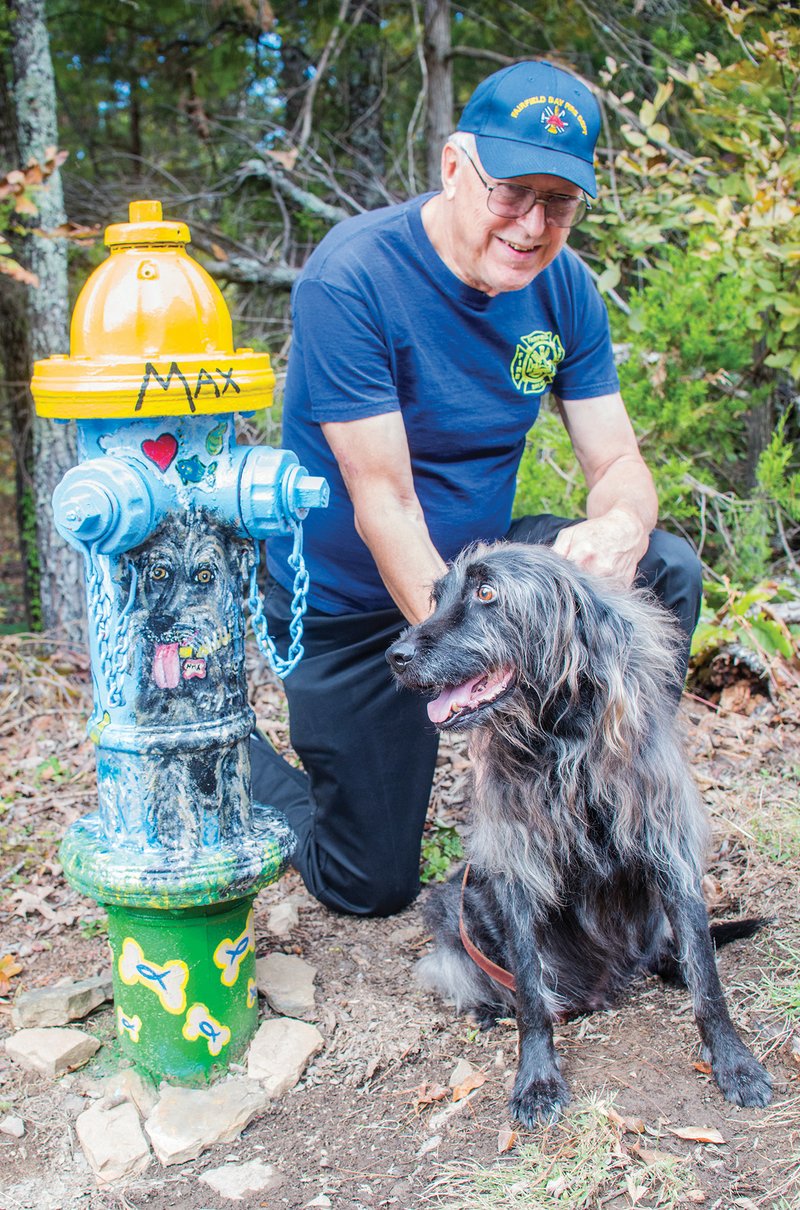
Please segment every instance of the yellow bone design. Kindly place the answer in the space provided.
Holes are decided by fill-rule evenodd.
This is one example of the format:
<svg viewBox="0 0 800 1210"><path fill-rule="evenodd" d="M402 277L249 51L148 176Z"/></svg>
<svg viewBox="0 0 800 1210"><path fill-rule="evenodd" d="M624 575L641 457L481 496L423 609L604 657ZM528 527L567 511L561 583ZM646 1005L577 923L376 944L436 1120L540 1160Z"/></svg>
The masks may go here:
<svg viewBox="0 0 800 1210"><path fill-rule="evenodd" d="M133 938L128 937L124 939L118 963L118 968L121 979L128 986L139 984L154 992L158 997L162 1006L166 1011L176 1015L184 1012L186 1001L185 990L189 977L189 971L185 962L177 959L169 961L163 965L147 960L141 947Z"/></svg>
<svg viewBox="0 0 800 1210"><path fill-rule="evenodd" d="M117 1026L119 1034L127 1033L133 1043L138 1043L142 1023L141 1018L137 1015L128 1016L119 1004L117 1007Z"/></svg>
<svg viewBox="0 0 800 1210"><path fill-rule="evenodd" d="M255 950L255 941L253 911L248 914L245 930L235 939L226 938L221 941L214 952L213 959L215 964L221 971L221 982L227 987L233 986L237 981L241 965L248 953Z"/></svg>
<svg viewBox="0 0 800 1210"><path fill-rule="evenodd" d="M204 1004L198 1002L193 1004L187 1013L185 1023L182 1030L183 1036L189 1041L193 1041L203 1038L207 1041L209 1052L212 1056L217 1056L225 1045L229 1043L231 1036L231 1030L212 1017Z"/></svg>

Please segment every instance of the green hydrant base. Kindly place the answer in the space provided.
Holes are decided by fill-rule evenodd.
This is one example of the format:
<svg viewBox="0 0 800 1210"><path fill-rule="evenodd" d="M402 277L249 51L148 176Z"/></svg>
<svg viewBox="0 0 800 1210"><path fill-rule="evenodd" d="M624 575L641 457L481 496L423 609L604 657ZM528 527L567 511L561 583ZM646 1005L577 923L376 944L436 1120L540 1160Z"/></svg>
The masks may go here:
<svg viewBox="0 0 800 1210"><path fill-rule="evenodd" d="M243 1055L257 1028L258 1009L255 971L254 894L229 903L178 910L149 909L108 906L109 936L112 951L116 1025L123 1053L156 1080L165 1079L184 1084L204 1084Z"/></svg>

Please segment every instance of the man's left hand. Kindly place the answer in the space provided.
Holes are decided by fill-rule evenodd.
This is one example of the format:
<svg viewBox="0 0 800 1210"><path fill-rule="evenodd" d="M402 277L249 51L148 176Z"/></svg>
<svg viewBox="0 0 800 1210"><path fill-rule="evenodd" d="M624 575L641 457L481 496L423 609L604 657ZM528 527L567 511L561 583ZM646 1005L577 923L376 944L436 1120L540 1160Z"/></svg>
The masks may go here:
<svg viewBox="0 0 800 1210"><path fill-rule="evenodd" d="M553 546L554 551L592 573L606 577L626 588L632 584L636 574L637 566L647 549L649 537L639 520L626 511L618 509L561 530Z"/></svg>

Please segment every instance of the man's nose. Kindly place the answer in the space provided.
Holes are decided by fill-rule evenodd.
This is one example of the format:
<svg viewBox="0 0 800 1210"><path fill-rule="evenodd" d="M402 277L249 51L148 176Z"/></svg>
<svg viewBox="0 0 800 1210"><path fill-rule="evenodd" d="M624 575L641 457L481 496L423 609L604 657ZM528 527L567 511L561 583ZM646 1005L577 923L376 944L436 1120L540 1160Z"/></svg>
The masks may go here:
<svg viewBox="0 0 800 1210"><path fill-rule="evenodd" d="M545 209L546 203L543 201L536 201L530 211L516 219L516 222L521 225L529 236L537 237L543 234L547 226L546 220Z"/></svg>

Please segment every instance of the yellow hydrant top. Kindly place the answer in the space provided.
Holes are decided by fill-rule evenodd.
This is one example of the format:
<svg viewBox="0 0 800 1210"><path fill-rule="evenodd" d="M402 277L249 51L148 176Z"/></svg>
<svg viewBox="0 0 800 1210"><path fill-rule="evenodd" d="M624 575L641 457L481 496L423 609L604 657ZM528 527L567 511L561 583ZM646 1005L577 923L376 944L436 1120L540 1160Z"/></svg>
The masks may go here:
<svg viewBox="0 0 800 1210"><path fill-rule="evenodd" d="M191 235L185 223L163 219L160 201L144 200L130 203L130 222L109 225L104 236L111 254L89 277L77 301L72 318L70 356L55 356L35 364L31 387L38 414L62 419L141 418L164 415L249 411L271 406L274 377L268 355L248 349L234 350L231 317L223 295L211 276L185 251Z"/></svg>

